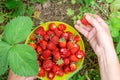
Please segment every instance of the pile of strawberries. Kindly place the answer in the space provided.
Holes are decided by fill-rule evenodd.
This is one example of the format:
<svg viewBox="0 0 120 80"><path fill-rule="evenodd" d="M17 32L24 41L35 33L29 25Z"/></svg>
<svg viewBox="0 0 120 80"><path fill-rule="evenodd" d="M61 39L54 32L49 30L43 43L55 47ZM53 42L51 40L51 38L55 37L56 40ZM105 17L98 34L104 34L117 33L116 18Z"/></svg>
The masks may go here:
<svg viewBox="0 0 120 80"><path fill-rule="evenodd" d="M80 46L77 44L80 39L79 35L75 35L68 31L64 31L66 30L66 25L64 24L59 24L57 27L55 23L50 23L48 26L49 29L46 31L44 30L43 26L38 27L30 36L30 42L27 44L33 47L37 54L37 58L39 65L40 69L39 70L38 76L40 77L44 77L46 72L49 79L52 80L54 79L55 75L62 76L67 73L75 71L77 68L77 67L76 63L81 59L84 57L84 51L82 50L80 50Z"/></svg>

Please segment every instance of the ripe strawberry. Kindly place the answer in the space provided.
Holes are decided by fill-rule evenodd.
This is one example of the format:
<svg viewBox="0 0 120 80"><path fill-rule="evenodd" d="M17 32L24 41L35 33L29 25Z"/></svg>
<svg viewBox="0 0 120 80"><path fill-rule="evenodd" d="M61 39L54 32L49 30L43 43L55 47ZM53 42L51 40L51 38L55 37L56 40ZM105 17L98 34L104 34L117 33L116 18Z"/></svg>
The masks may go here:
<svg viewBox="0 0 120 80"><path fill-rule="evenodd" d="M57 26L56 25L55 23L50 23L49 25L49 29L53 31L54 30L55 30Z"/></svg>
<svg viewBox="0 0 120 80"><path fill-rule="evenodd" d="M61 55L60 57L60 52L58 51L54 51L53 54L53 58L56 60L60 59Z"/></svg>
<svg viewBox="0 0 120 80"><path fill-rule="evenodd" d="M39 46L37 46L37 50L36 50L39 55L42 51L42 48Z"/></svg>
<svg viewBox="0 0 120 80"><path fill-rule="evenodd" d="M65 32L61 34L61 37L65 39L66 40L70 39L69 38L69 34Z"/></svg>
<svg viewBox="0 0 120 80"><path fill-rule="evenodd" d="M70 66L71 71L75 71L77 69L77 65L75 63L71 63Z"/></svg>
<svg viewBox="0 0 120 80"><path fill-rule="evenodd" d="M84 24L86 26L90 25L88 21L86 19L84 15L83 18L81 20L82 24Z"/></svg>
<svg viewBox="0 0 120 80"><path fill-rule="evenodd" d="M74 41L77 42L81 39L80 38L79 35L75 35L74 37Z"/></svg>
<svg viewBox="0 0 120 80"><path fill-rule="evenodd" d="M71 54L68 49L64 48L62 48L61 47L60 52L62 58L66 58L67 57Z"/></svg>
<svg viewBox="0 0 120 80"><path fill-rule="evenodd" d="M70 61L69 58L65 58L64 60L64 64L67 65L71 62Z"/></svg>
<svg viewBox="0 0 120 80"><path fill-rule="evenodd" d="M41 66L37 75L40 77L45 77L45 71Z"/></svg>
<svg viewBox="0 0 120 80"><path fill-rule="evenodd" d="M39 59L38 62L39 66L43 65L42 64L42 63Z"/></svg>
<svg viewBox="0 0 120 80"><path fill-rule="evenodd" d="M36 34L31 34L30 36L30 40L36 40L35 35Z"/></svg>
<svg viewBox="0 0 120 80"><path fill-rule="evenodd" d="M35 30L35 34L39 35L44 36L46 33L43 27L41 26L39 27Z"/></svg>
<svg viewBox="0 0 120 80"><path fill-rule="evenodd" d="M51 51L47 49L48 50L44 50L42 54L42 58L45 60L50 58L51 54Z"/></svg>
<svg viewBox="0 0 120 80"><path fill-rule="evenodd" d="M78 59L74 54L69 56L69 60L72 62L78 62Z"/></svg>
<svg viewBox="0 0 120 80"><path fill-rule="evenodd" d="M48 42L47 47L49 50L55 50L56 49L56 45L53 43L52 42Z"/></svg>
<svg viewBox="0 0 120 80"><path fill-rule="evenodd" d="M39 40L38 42L42 49L46 49L47 45L47 42L44 40Z"/></svg>
<svg viewBox="0 0 120 80"><path fill-rule="evenodd" d="M58 73L60 69L60 67L56 65L53 65L52 70L55 74L59 74Z"/></svg>
<svg viewBox="0 0 120 80"><path fill-rule="evenodd" d="M70 50L71 53L74 54L79 50L79 45L75 44L74 43L74 47L71 49Z"/></svg>
<svg viewBox="0 0 120 80"><path fill-rule="evenodd" d="M84 51L82 50L78 50L76 53L76 57L80 59L82 59L84 56Z"/></svg>
<svg viewBox="0 0 120 80"><path fill-rule="evenodd" d="M58 28L60 31L64 31L66 29L66 25L64 24L60 24L59 23Z"/></svg>
<svg viewBox="0 0 120 80"><path fill-rule="evenodd" d="M58 36L53 36L50 41L54 43L54 44L58 44L59 38Z"/></svg>
<svg viewBox="0 0 120 80"><path fill-rule="evenodd" d="M60 38L59 41L59 45L61 48L65 48L66 46L66 40L64 38Z"/></svg>
<svg viewBox="0 0 120 80"><path fill-rule="evenodd" d="M74 43L72 41L68 41L67 44L67 49L69 49L69 50L73 48L74 47Z"/></svg>
<svg viewBox="0 0 120 80"><path fill-rule="evenodd" d="M48 71L48 75L47 75L50 80L54 80L52 79L56 76L55 75L54 73L50 71L49 73Z"/></svg>
<svg viewBox="0 0 120 80"><path fill-rule="evenodd" d="M49 36L47 34L43 36L45 41L48 41L49 40Z"/></svg>
<svg viewBox="0 0 120 80"><path fill-rule="evenodd" d="M63 70L66 74L70 72L70 66L69 65L65 65L64 67L63 65Z"/></svg>
<svg viewBox="0 0 120 80"><path fill-rule="evenodd" d="M34 42L31 42L27 45L31 46L34 50L38 47L37 46Z"/></svg>
<svg viewBox="0 0 120 80"><path fill-rule="evenodd" d="M53 66L53 62L50 60L46 60L44 61L43 62L43 67L46 71L50 71L51 70Z"/></svg>
<svg viewBox="0 0 120 80"><path fill-rule="evenodd" d="M56 63L58 66L63 66L64 64L64 62L62 58L61 58L57 60Z"/></svg>
<svg viewBox="0 0 120 80"><path fill-rule="evenodd" d="M65 32L68 34L68 38L70 41L70 38L74 35L69 31Z"/></svg>
<svg viewBox="0 0 120 80"><path fill-rule="evenodd" d="M54 30L56 36L60 37L62 33L62 31L58 30L58 28L55 29L57 30Z"/></svg>
<svg viewBox="0 0 120 80"><path fill-rule="evenodd" d="M63 70L61 69L60 69L57 74L59 76L63 76L64 74Z"/></svg>
<svg viewBox="0 0 120 80"><path fill-rule="evenodd" d="M47 34L49 37L50 38L54 36L55 34L53 31L49 30L48 29Z"/></svg>

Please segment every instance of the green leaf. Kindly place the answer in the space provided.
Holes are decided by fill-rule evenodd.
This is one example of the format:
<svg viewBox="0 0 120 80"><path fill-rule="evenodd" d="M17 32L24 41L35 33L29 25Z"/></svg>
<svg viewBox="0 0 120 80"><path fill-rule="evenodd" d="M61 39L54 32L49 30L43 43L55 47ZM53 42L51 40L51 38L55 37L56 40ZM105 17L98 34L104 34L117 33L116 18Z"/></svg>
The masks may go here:
<svg viewBox="0 0 120 80"><path fill-rule="evenodd" d="M32 5L31 8L30 6L26 12L28 16L31 16L33 12L34 7Z"/></svg>
<svg viewBox="0 0 120 80"><path fill-rule="evenodd" d="M20 5L24 3L20 0L6 0L5 2L5 6L9 9L14 9L20 6L22 6Z"/></svg>
<svg viewBox="0 0 120 80"><path fill-rule="evenodd" d="M116 48L116 52L119 53L120 53L120 39L119 41Z"/></svg>
<svg viewBox="0 0 120 80"><path fill-rule="evenodd" d="M6 43L7 42L0 41L0 75L3 74L4 74L8 67L8 52L11 47L11 46Z"/></svg>
<svg viewBox="0 0 120 80"><path fill-rule="evenodd" d="M113 28L112 27L111 32L112 37L118 37L119 35L119 29L115 28Z"/></svg>
<svg viewBox="0 0 120 80"><path fill-rule="evenodd" d="M69 16L73 16L74 14L74 10L73 10L70 8L68 8L67 11L67 15Z"/></svg>
<svg viewBox="0 0 120 80"><path fill-rule="evenodd" d="M38 74L38 69L39 69L36 56L36 52L32 49L33 48L29 46L24 44L19 44L14 46L10 49L8 58L10 69L16 74L22 76L36 76L37 72Z"/></svg>
<svg viewBox="0 0 120 80"><path fill-rule="evenodd" d="M120 0L114 0L114 1L110 6L110 8L111 12L115 12L120 10Z"/></svg>
<svg viewBox="0 0 120 80"><path fill-rule="evenodd" d="M3 39L10 44L15 44L19 42L24 41L28 35L31 31L33 24L32 20L28 17L22 16L18 16L20 17L17 17L12 20L8 23L7 24L4 29L4 32Z"/></svg>
<svg viewBox="0 0 120 80"><path fill-rule="evenodd" d="M120 62L120 55L118 55L118 58Z"/></svg>
<svg viewBox="0 0 120 80"><path fill-rule="evenodd" d="M112 0L106 0L107 3L112 3L114 1Z"/></svg>
<svg viewBox="0 0 120 80"><path fill-rule="evenodd" d="M71 4L75 4L76 2L76 0L71 0Z"/></svg>

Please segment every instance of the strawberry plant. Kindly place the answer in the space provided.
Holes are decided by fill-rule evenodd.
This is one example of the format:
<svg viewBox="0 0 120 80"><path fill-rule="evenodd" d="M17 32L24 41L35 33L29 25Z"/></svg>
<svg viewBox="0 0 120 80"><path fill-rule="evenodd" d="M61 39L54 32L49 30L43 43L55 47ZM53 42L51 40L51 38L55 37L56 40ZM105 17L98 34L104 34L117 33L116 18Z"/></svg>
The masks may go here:
<svg viewBox="0 0 120 80"><path fill-rule="evenodd" d="M0 74L4 74L5 72L8 68L12 70L15 74L22 76L35 76L37 74L38 70L38 65L36 59L36 55L35 51L29 46L24 44L20 44L22 43L20 42L24 43L23 42L26 38L30 32L32 28L33 24L31 19L28 17L18 16L20 17L17 17L13 19L9 22L6 25L4 29L4 34L3 32L2 40L0 42L0 65L1 63L0 68Z"/></svg>

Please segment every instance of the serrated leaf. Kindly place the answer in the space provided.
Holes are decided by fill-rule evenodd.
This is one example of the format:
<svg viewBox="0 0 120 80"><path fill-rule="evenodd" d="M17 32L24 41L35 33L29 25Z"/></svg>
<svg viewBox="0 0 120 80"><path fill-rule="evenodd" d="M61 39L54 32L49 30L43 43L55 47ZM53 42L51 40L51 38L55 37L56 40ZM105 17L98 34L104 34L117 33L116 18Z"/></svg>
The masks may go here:
<svg viewBox="0 0 120 80"><path fill-rule="evenodd" d="M70 8L68 8L67 11L67 15L69 16L73 16L74 14L74 10L73 10Z"/></svg>
<svg viewBox="0 0 120 80"><path fill-rule="evenodd" d="M110 8L111 12L115 12L120 10L120 0L114 0L114 1L110 6Z"/></svg>
<svg viewBox="0 0 120 80"><path fill-rule="evenodd" d="M37 59L36 56L36 52L32 49L33 48L29 46L24 44L18 44L14 46L10 49L8 57L9 65L11 70L16 74L22 76L36 76L37 73L39 68L38 67Z"/></svg>
<svg viewBox="0 0 120 80"><path fill-rule="evenodd" d="M4 74L8 67L8 52L11 47L11 46L6 43L7 42L0 41L0 75L3 74Z"/></svg>
<svg viewBox="0 0 120 80"><path fill-rule="evenodd" d="M120 39L119 41L116 48L116 52L119 53L120 53Z"/></svg>
<svg viewBox="0 0 120 80"><path fill-rule="evenodd" d="M5 6L9 9L15 9L17 7L21 6L21 4L23 4L21 0L6 0L5 2Z"/></svg>
<svg viewBox="0 0 120 80"><path fill-rule="evenodd" d="M33 12L34 7L32 6L28 8L27 12L26 12L28 16L31 16Z"/></svg>
<svg viewBox="0 0 120 80"><path fill-rule="evenodd" d="M112 28L111 33L112 37L118 37L119 35L119 29L115 28Z"/></svg>
<svg viewBox="0 0 120 80"><path fill-rule="evenodd" d="M106 0L107 3L109 3L113 2L113 0Z"/></svg>
<svg viewBox="0 0 120 80"><path fill-rule="evenodd" d="M15 44L25 40L27 36L28 36L31 31L33 24L32 20L28 17L22 16L18 16L20 17L17 17L12 20L8 23L7 24L4 29L4 31L3 40L4 40L10 44Z"/></svg>

